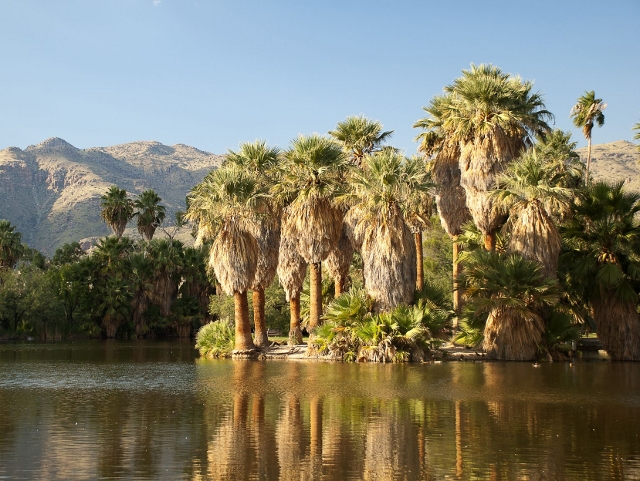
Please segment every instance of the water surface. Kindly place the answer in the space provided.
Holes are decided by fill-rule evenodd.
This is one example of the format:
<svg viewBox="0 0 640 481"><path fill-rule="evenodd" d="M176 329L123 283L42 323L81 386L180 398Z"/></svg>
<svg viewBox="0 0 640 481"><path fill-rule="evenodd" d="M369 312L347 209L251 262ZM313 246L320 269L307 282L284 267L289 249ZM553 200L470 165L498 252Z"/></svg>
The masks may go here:
<svg viewBox="0 0 640 481"><path fill-rule="evenodd" d="M371 480L412 479L577 480L640 479L640 363L599 362L544 364L537 368L527 363L453 363L414 365L391 365L280 361L201 361L189 342L94 342L0 344L0 478L57 480L94 479L160 479L227 480L266 479Z"/></svg>

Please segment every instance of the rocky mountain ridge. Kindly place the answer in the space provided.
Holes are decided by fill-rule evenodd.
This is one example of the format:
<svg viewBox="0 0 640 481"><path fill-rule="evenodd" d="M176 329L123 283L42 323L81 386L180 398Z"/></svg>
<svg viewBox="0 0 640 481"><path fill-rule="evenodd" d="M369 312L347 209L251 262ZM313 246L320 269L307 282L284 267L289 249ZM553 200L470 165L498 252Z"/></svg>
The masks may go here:
<svg viewBox="0 0 640 481"><path fill-rule="evenodd" d="M175 211L184 210L186 193L210 171L221 164L223 157L182 144L169 146L153 141L134 142L107 147L79 149L60 138L52 138L26 148L9 147L0 151L0 219L9 219L22 234L26 243L50 255L63 243L102 236L110 232L100 218L100 197L114 184L135 195L150 187L156 190L167 208L167 224L171 224ZM624 181L627 189L640 192L640 153L634 143L623 141L592 145L592 177L612 182ZM586 163L586 147L577 151ZM135 233L132 222L127 234Z"/></svg>
<svg viewBox="0 0 640 481"><path fill-rule="evenodd" d="M106 235L109 231L100 218L100 197L114 184L135 195L149 188L157 191L167 209L167 221L172 221L174 212L185 209L185 194L210 171L221 164L222 157L182 144L167 146L155 141L135 142L113 146L78 149L61 138L50 138L39 144L29 146L23 150L16 147L10 147L0 151L0 218L10 220L22 234L26 243L50 255L62 244L88 237Z"/></svg>

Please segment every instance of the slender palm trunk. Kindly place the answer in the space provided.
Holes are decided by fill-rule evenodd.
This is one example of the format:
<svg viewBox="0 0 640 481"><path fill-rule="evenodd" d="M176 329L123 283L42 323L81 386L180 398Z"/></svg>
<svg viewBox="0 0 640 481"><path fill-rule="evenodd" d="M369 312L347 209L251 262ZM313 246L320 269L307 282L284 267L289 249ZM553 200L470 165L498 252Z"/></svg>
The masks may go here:
<svg viewBox="0 0 640 481"><path fill-rule="evenodd" d="M491 233L485 235L484 238L485 249L491 252L495 252L496 244L496 236L495 232L491 232Z"/></svg>
<svg viewBox="0 0 640 481"><path fill-rule="evenodd" d="M591 155L591 136L589 136L587 140L588 140L588 152L587 150L588 155L586 169L586 175L585 184L588 188L589 184L590 167Z"/></svg>
<svg viewBox="0 0 640 481"><path fill-rule="evenodd" d="M455 236L453 240L453 268L452 272L453 278L453 308L456 313L456 317L454 318L453 325L454 330L457 330L458 324L458 319L462 306L462 291L458 283L458 279L462 270L462 266L459 264L458 260L460 252L460 246L457 242L457 236Z"/></svg>
<svg viewBox="0 0 640 481"><path fill-rule="evenodd" d="M254 313L254 327L255 331L254 336L255 340L254 341L255 346L260 347L265 347L269 345L266 323L265 312L265 295L264 288L259 288L253 289L252 297Z"/></svg>
<svg viewBox="0 0 640 481"><path fill-rule="evenodd" d="M241 292L234 292L234 304L235 326L235 344L234 349L240 351L245 351L252 350L254 347L251 335L251 328L249 318L247 291Z"/></svg>
<svg viewBox="0 0 640 481"><path fill-rule="evenodd" d="M344 291L345 279L341 276L337 276L334 280L334 297L339 297Z"/></svg>
<svg viewBox="0 0 640 481"><path fill-rule="evenodd" d="M417 255L416 264L417 268L416 289L420 291L424 285L424 272L423 255L423 251L422 232L414 233L414 238L416 249Z"/></svg>
<svg viewBox="0 0 640 481"><path fill-rule="evenodd" d="M321 263L310 263L310 309L309 328L312 330L319 325L322 314L322 278Z"/></svg>
<svg viewBox="0 0 640 481"><path fill-rule="evenodd" d="M300 293L295 294L297 295L291 297L290 302L290 327L288 345L297 345L302 344L302 334L300 326Z"/></svg>

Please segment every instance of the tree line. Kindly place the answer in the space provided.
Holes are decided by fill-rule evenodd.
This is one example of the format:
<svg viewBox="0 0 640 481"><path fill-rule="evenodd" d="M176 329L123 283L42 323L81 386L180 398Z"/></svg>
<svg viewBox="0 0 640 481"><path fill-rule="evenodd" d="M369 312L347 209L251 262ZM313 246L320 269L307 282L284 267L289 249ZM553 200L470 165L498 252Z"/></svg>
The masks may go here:
<svg viewBox="0 0 640 481"><path fill-rule="evenodd" d="M156 193L144 192L135 202L115 186L103 197L102 216L115 232L112 238L103 239L91 256L94 272L103 272L85 284L84 292L95 293L92 321L110 337L122 329L142 334L150 312L159 312L158 319L232 317L228 327L213 325L200 349L248 354L269 345L266 313L276 297L278 317L288 311L290 344L301 344L303 328L310 332L309 351L348 360L415 360L424 358L452 330L458 343L483 348L491 358L515 360L563 357L580 329L595 330L612 359L640 359L640 321L638 317L640 230L635 217L640 197L617 185L589 181L592 127L604 124L604 103L591 91L580 97L570 114L589 142L587 168L581 163L569 134L549 127L553 118L533 84L491 65L472 66L423 107L427 115L416 122L419 155L408 157L388 144L393 132L364 116L349 117L326 135L300 135L284 150L259 141L241 144L237 151L228 150L223 165L190 190L184 220L192 224L196 247L186 248L176 241L151 239L165 216ZM176 261L188 251L192 258L200 255L194 290L189 295L188 268ZM145 241L135 244L121 236L133 216ZM439 239L438 261L422 255L432 239ZM139 263L150 263L153 275L131 278ZM215 296L208 301L214 285L233 299L232 307ZM447 286L432 275L447 268ZM441 252L450 250L451 258L442 259ZM438 237L442 228L449 238Z"/></svg>

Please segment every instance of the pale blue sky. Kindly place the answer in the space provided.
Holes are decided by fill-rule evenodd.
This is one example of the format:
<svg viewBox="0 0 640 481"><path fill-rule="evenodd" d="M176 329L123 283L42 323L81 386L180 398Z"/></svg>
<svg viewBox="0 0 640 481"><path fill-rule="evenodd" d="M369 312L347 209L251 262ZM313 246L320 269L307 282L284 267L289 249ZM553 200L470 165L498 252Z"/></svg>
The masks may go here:
<svg viewBox="0 0 640 481"><path fill-rule="evenodd" d="M327 1L91 0L0 0L0 62L0 147L25 147L56 135L81 148L153 139L166 144L183 143L218 154L259 137L285 148L298 133L325 132L349 115L365 114L395 131L391 143L411 154L416 151L414 122L424 114L421 108L472 63L491 63L534 82L556 119L556 126L571 131L581 146L585 143L579 131L572 127L568 114L577 97L591 88L608 103L605 127L593 131L594 143L632 139L631 125L640 121L640 0L468 1L400 1L358 0Z"/></svg>

